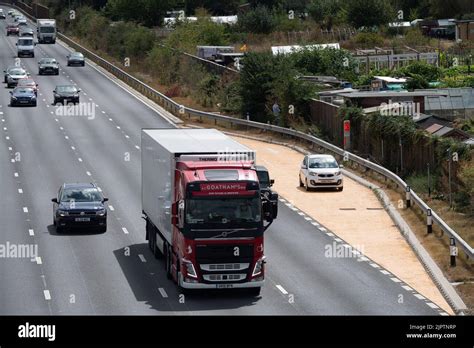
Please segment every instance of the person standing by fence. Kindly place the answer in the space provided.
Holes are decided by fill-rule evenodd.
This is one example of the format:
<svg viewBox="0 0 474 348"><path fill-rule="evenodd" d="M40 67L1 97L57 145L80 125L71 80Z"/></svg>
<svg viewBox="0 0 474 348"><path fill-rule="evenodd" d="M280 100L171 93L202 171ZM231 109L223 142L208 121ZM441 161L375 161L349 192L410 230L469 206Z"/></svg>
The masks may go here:
<svg viewBox="0 0 474 348"><path fill-rule="evenodd" d="M272 107L272 111L274 116L273 124L276 125L280 125L280 115L281 111L280 107L277 102L276 99Z"/></svg>

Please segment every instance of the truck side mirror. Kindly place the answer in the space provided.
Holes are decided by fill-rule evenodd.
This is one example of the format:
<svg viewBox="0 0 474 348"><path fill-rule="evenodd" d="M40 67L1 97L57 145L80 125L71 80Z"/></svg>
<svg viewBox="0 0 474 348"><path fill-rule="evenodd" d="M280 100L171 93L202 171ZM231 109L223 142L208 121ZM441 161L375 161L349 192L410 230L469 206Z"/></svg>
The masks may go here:
<svg viewBox="0 0 474 348"><path fill-rule="evenodd" d="M180 229L184 227L185 211L185 205L183 200L180 200L178 203L178 212L177 216L178 222L178 228L180 228Z"/></svg>

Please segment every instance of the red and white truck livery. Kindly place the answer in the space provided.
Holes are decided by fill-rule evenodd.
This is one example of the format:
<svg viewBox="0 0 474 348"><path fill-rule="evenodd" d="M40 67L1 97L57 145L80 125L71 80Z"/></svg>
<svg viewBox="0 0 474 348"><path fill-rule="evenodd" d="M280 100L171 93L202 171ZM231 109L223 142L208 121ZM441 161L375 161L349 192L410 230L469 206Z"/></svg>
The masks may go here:
<svg viewBox="0 0 474 348"><path fill-rule="evenodd" d="M142 134L142 208L146 225L146 237L153 254L159 258L163 257L168 278L173 279L183 291L189 289L208 289L247 288L255 295L259 294L264 281L265 266L264 245L264 232L277 216L278 195L274 192L262 194L255 166L255 152L214 129L143 129Z"/></svg>

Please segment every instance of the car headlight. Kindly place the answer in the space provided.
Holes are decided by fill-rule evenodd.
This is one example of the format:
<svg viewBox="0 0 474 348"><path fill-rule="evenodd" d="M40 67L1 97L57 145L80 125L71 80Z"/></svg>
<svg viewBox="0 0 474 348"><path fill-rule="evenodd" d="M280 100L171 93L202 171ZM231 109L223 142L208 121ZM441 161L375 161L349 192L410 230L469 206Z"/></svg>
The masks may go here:
<svg viewBox="0 0 474 348"><path fill-rule="evenodd" d="M80 96L78 94L74 94L73 96L74 98L78 98Z"/></svg>
<svg viewBox="0 0 474 348"><path fill-rule="evenodd" d="M14 100L16 100L18 98L14 96L10 97Z"/></svg>
<svg viewBox="0 0 474 348"><path fill-rule="evenodd" d="M339 171L334 174L336 176L337 176L341 175L341 171Z"/></svg>
<svg viewBox="0 0 474 348"><path fill-rule="evenodd" d="M32 98L30 99L35 100L36 98L36 96L34 95L30 97Z"/></svg>
<svg viewBox="0 0 474 348"><path fill-rule="evenodd" d="M101 210L96 211L96 215L103 216L106 214L106 210L104 209L99 209Z"/></svg>
<svg viewBox="0 0 474 348"><path fill-rule="evenodd" d="M310 172L309 175L312 176L317 176L317 173L313 172Z"/></svg>
<svg viewBox="0 0 474 348"><path fill-rule="evenodd" d="M187 276L195 278L197 278L197 275L193 264L191 261L184 259L182 261L184 266L186 270Z"/></svg>
<svg viewBox="0 0 474 348"><path fill-rule="evenodd" d="M58 210L57 212L59 216L67 216L69 215L68 211L62 210Z"/></svg>

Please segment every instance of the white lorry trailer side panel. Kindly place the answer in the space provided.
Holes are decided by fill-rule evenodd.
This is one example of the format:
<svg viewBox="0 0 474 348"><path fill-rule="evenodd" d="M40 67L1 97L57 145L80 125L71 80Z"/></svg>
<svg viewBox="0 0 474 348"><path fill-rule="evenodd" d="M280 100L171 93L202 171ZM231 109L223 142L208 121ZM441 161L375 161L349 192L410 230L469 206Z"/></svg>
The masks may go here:
<svg viewBox="0 0 474 348"><path fill-rule="evenodd" d="M174 190L174 173L176 165L176 158L184 154L190 155L197 154L221 154L230 153L249 154L255 161L255 152L215 129L143 129L141 137L142 169L142 209L148 217L170 244L172 231L171 218L171 206L173 202Z"/></svg>

